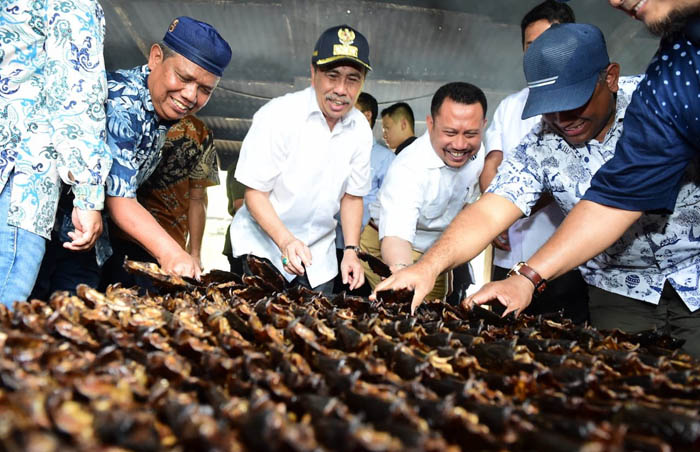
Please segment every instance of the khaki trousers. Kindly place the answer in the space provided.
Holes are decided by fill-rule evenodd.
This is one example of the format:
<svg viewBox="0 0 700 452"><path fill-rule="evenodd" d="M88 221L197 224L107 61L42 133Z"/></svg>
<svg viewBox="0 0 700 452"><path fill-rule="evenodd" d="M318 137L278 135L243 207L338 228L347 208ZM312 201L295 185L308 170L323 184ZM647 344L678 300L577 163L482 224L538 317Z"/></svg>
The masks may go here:
<svg viewBox="0 0 700 452"><path fill-rule="evenodd" d="M377 230L369 223L364 229L361 235L360 242L360 246L361 250L378 258L381 259L380 243ZM448 281L447 272L439 275L436 281L433 289L426 297L427 300L434 300L436 299L443 300L448 293ZM361 261L365 274L365 278L369 283L372 290L381 281L381 277L374 273L366 262ZM424 254L412 249L412 257L414 263Z"/></svg>

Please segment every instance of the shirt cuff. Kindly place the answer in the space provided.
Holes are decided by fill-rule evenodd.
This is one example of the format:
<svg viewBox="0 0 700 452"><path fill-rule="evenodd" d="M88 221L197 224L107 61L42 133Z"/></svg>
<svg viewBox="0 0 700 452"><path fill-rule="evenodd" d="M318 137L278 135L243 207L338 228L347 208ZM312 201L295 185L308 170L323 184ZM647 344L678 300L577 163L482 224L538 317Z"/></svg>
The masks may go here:
<svg viewBox="0 0 700 452"><path fill-rule="evenodd" d="M76 184L71 187L74 194L74 206L82 210L104 210L105 189L104 185Z"/></svg>

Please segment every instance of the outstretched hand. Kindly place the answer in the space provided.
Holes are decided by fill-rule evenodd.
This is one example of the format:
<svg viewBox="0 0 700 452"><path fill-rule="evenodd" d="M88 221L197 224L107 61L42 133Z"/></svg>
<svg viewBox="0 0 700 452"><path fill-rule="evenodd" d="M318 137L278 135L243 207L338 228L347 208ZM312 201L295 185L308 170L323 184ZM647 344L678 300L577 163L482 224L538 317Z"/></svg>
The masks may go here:
<svg viewBox="0 0 700 452"><path fill-rule="evenodd" d="M193 278L199 281L202 272L199 260L180 248L179 250L165 257L159 264L164 271L173 274Z"/></svg>
<svg viewBox="0 0 700 452"><path fill-rule="evenodd" d="M377 292L385 290L392 290L407 289L415 291L411 304L411 314L413 315L425 298L433 289L437 275L433 275L426 267L419 262L398 271L388 278L382 281L375 287L373 292L370 296L371 301L377 299Z"/></svg>
<svg viewBox="0 0 700 452"><path fill-rule="evenodd" d="M343 284L349 285L349 289L353 290L362 286L365 281L364 270L355 251L350 250L346 250L342 259L340 267Z"/></svg>
<svg viewBox="0 0 700 452"><path fill-rule="evenodd" d="M517 317L531 302L533 296L534 288L533 284L525 277L518 275L512 275L504 280L487 283L477 292L462 301L462 308L469 309L475 305L480 305L496 300L506 307L502 315L504 317L514 311Z"/></svg>

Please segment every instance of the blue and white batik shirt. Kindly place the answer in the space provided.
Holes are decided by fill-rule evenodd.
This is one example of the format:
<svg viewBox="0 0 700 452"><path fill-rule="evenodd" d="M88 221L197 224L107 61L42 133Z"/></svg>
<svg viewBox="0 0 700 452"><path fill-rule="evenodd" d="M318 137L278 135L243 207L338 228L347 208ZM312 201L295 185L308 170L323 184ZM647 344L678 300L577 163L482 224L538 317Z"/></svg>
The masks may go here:
<svg viewBox="0 0 700 452"><path fill-rule="evenodd" d="M103 57L104 13L97 0L3 0L0 12L0 191L13 177L8 223L49 239L53 227L61 181L72 186L75 196L74 205L84 210L102 210L104 203L104 183L112 161L105 143L105 117L104 104L107 92Z"/></svg>
<svg viewBox="0 0 700 452"><path fill-rule="evenodd" d="M697 169L691 165L681 189L673 213L669 215L644 214L622 237L603 253L579 267L587 283L607 291L654 304L658 303L665 281L672 285L692 312L700 306L700 291L698 287L700 272L700 188L691 181ZM594 174L604 163L612 158L622 130L624 116L632 94L640 78L621 77L620 81L614 122L603 141L592 140L584 145L573 147L545 124L535 126L518 147L512 156L503 161L496 177L487 191L508 199L528 215L542 192L550 192L563 211L568 213L583 196L590 185Z"/></svg>

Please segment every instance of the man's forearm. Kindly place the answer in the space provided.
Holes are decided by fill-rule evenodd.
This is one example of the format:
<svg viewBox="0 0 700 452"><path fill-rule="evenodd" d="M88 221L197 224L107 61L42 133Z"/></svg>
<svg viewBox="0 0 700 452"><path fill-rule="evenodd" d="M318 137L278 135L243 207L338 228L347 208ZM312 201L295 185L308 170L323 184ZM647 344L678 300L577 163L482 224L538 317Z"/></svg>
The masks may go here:
<svg viewBox="0 0 700 452"><path fill-rule="evenodd" d="M114 197L108 196L106 201L110 216L120 229L136 240L142 246L152 255L161 262L165 256L181 250L180 245L164 230L150 213L134 198L130 198Z"/></svg>
<svg viewBox="0 0 700 452"><path fill-rule="evenodd" d="M341 200L340 205L340 209L341 227L345 244L350 245L359 246L360 234L362 225L363 207L363 201L362 197L353 196L346 193Z"/></svg>
<svg viewBox="0 0 700 452"><path fill-rule="evenodd" d="M395 236L385 236L381 242L381 255L382 259L389 267L393 272L413 263L412 243L408 241Z"/></svg>
<svg viewBox="0 0 700 452"><path fill-rule="evenodd" d="M520 209L508 200L500 196L490 193L486 193L476 202L468 206L458 214L438 240L424 255L419 262L427 266L436 275L469 261L478 255L494 238L511 225L515 221L523 215Z"/></svg>
<svg viewBox="0 0 700 452"><path fill-rule="evenodd" d="M283 223L269 200L269 192L263 192L255 189L247 188L244 195L245 203L251 215L264 231L274 242L281 249L290 241L294 239L294 236Z"/></svg>
<svg viewBox="0 0 700 452"><path fill-rule="evenodd" d="M206 188L191 188L190 195L188 215L189 243L189 251L192 256L201 256L201 249L206 221L207 201Z"/></svg>
<svg viewBox="0 0 700 452"><path fill-rule="evenodd" d="M624 210L606 206L589 201L580 201L570 212L555 233L540 249L537 253L528 260L528 264L546 279L553 279L582 264L601 253L619 239L630 226L641 216L641 212Z"/></svg>

